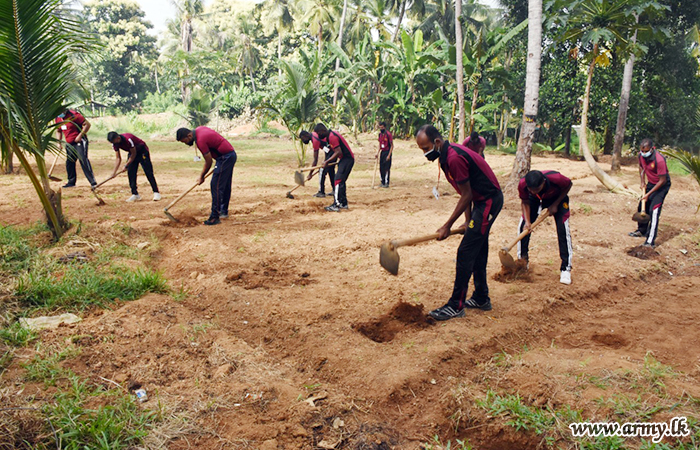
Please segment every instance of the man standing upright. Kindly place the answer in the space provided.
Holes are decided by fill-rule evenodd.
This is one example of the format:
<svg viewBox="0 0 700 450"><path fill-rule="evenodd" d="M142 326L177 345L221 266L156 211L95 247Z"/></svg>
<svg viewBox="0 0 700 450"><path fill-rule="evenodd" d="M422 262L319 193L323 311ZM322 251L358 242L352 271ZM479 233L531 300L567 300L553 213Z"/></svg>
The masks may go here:
<svg viewBox="0 0 700 450"><path fill-rule="evenodd" d="M212 199L212 204L210 216L203 224L208 225L214 225L219 224L221 218L228 218L228 213L231 191L232 176L237 157L236 153L232 145L222 135L207 127L201 126L193 130L186 128L177 129L176 139L185 144L191 146L195 144L204 157L204 165L197 184L202 184L215 159L216 164L214 169L210 186Z"/></svg>
<svg viewBox="0 0 700 450"><path fill-rule="evenodd" d="M310 133L303 129L298 136L305 146L308 142L312 142L313 152L313 162L312 167L315 167L318 163L318 158L319 150L323 149L324 153L324 161L328 159L332 156L328 143L320 139L316 132ZM335 178L335 166L331 166L326 169L323 168L319 169L319 191L313 197L321 198L331 194L325 194L325 183L326 175L328 175L332 189L333 189ZM312 170L307 177L308 182L314 175Z"/></svg>
<svg viewBox="0 0 700 450"><path fill-rule="evenodd" d="M159 201L161 197L153 172L153 168L148 147L144 141L134 135L129 133L119 134L113 131L108 133L107 138L110 143L112 143L116 158L115 166L112 176L116 176L122 159L121 158L120 150L125 151L129 155L125 167L128 172L128 177L132 195L125 201L132 202L142 200L138 192L137 179L137 173L139 164L141 165L154 193L153 201Z"/></svg>
<svg viewBox="0 0 700 450"><path fill-rule="evenodd" d="M651 216L650 222L644 223L638 221L638 229L628 235L635 237L646 237L644 245L652 247L655 245L655 240L658 234L658 229L661 210L666 196L671 188L671 181L665 157L657 151L653 144L652 139L643 139L640 145L639 160L639 168L641 189L644 193L643 198L645 202L645 212ZM641 200L638 206L638 211L642 210Z"/></svg>
<svg viewBox="0 0 700 450"><path fill-rule="evenodd" d="M88 158L88 143L87 132L89 131L91 124L82 114L74 110L66 109L63 113L58 116L55 121L59 125L57 129L57 137L61 143L65 138L67 183L62 188L68 188L75 187L77 179L76 166L76 161L79 160L83 171L92 188L97 185L90 162Z"/></svg>
<svg viewBox="0 0 700 450"><path fill-rule="evenodd" d="M463 213L465 217L464 236L458 248L455 280L452 295L445 305L430 312L430 316L441 321L465 316L465 307L487 311L492 309L487 283L488 241L490 230L503 205L503 195L497 179L490 167L483 158L473 151L460 145L450 143L442 137L438 130L432 125L424 125L417 131L416 140L418 146L429 161L439 159L439 163L447 179L460 196L454 210L443 226L438 229L438 241L448 237L452 226ZM473 272L474 278L474 291L471 297L467 300L468 284Z"/></svg>
<svg viewBox="0 0 700 450"><path fill-rule="evenodd" d="M375 158L379 158L379 165L381 181L381 187L385 188L389 188L390 178L390 172L394 145L393 144L393 136L386 128L386 122L380 122L379 127L380 127L380 131L378 139L379 141L379 148L378 152L375 156Z"/></svg>
<svg viewBox="0 0 700 450"><path fill-rule="evenodd" d="M346 182L354 165L355 160L354 155L346 141L338 132L327 129L324 124L318 123L314 128L314 132L318 135L319 139L324 140L328 143L332 153L330 157L325 160L324 169L327 169L331 163L338 161L338 166L334 183L334 203L325 208L327 211L338 212L342 209L348 209L348 203L346 193Z"/></svg>
<svg viewBox="0 0 700 450"><path fill-rule="evenodd" d="M466 138L462 145L472 150L481 156L485 157L484 151L486 146L486 142L485 138L481 137L477 131L473 131L470 136Z"/></svg>

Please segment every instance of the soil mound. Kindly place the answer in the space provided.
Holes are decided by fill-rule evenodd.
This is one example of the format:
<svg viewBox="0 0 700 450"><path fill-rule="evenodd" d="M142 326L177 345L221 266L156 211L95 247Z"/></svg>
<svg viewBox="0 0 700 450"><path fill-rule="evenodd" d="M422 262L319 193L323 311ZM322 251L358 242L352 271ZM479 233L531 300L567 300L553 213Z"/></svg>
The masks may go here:
<svg viewBox="0 0 700 450"><path fill-rule="evenodd" d="M422 304L414 305L401 301L394 306L390 312L373 321L352 325L354 329L375 342L383 343L392 341L399 332L410 329L424 329L434 324L434 320L426 315Z"/></svg>
<svg viewBox="0 0 700 450"><path fill-rule="evenodd" d="M516 280L522 280L520 281L530 282L531 278L530 273L527 267L527 261L522 259L515 260L515 268L509 268L502 266L501 270L492 277L493 280L500 282L508 282Z"/></svg>
<svg viewBox="0 0 700 450"><path fill-rule="evenodd" d="M657 258L660 255L654 248L642 245L640 245L628 249L627 254L634 257L645 260Z"/></svg>
<svg viewBox="0 0 700 450"><path fill-rule="evenodd" d="M162 222L163 227L164 226L176 228L186 228L195 227L201 223L194 217L190 215L183 215L179 216L174 216L179 222L175 222L169 219Z"/></svg>

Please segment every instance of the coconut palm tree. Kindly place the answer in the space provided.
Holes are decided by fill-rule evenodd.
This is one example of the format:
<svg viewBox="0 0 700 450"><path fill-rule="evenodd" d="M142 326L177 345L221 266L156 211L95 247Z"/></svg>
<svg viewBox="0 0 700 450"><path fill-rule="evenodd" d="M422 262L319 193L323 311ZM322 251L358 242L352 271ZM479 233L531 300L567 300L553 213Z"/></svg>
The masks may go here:
<svg viewBox="0 0 700 450"><path fill-rule="evenodd" d="M526 83L522 125L513 167L507 189L515 190L518 180L524 176L530 169L531 152L536 125L538 106L541 57L542 23L542 0L530 0L528 6L528 44L526 68Z"/></svg>
<svg viewBox="0 0 700 450"><path fill-rule="evenodd" d="M59 151L55 137L54 120L65 108L67 98L75 89L73 68L71 62L75 55L89 50L89 41L82 39L79 24L61 10L62 0L0 0L0 116L0 138L4 144L0 146L5 154L11 151L17 158L33 185L45 212L49 226L55 238L59 238L67 228L62 212L60 191L54 192L49 183L44 157L49 151ZM30 162L30 158L34 159L36 168Z"/></svg>
<svg viewBox="0 0 700 450"><path fill-rule="evenodd" d="M292 28L294 21L288 0L266 0L262 5L264 9L264 21L273 23L278 36L278 60L282 60L282 37L284 32ZM282 69L280 65L278 73L281 77L282 73Z"/></svg>

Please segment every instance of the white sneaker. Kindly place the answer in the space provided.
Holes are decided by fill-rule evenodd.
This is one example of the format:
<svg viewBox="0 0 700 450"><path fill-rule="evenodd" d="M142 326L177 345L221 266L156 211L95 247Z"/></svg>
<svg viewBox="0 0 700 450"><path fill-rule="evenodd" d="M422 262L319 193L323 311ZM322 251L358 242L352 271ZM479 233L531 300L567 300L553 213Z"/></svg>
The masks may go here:
<svg viewBox="0 0 700 450"><path fill-rule="evenodd" d="M155 192L157 193L154 193L153 197L153 201L157 201L161 200L161 194L159 192Z"/></svg>
<svg viewBox="0 0 700 450"><path fill-rule="evenodd" d="M571 280L571 272L567 270L563 270L565 271L561 271L560 282L560 283L568 285L570 285L572 281Z"/></svg>
<svg viewBox="0 0 700 450"><path fill-rule="evenodd" d="M141 200L141 196L139 195L133 195L126 200L128 202L132 202L139 201Z"/></svg>

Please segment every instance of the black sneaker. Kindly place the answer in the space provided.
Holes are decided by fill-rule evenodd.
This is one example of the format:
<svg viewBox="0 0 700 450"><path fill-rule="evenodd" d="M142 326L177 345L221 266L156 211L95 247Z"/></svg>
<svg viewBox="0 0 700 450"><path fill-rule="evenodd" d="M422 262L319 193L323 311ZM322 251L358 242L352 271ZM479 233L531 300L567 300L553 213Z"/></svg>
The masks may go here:
<svg viewBox="0 0 700 450"><path fill-rule="evenodd" d="M338 208L342 210L349 210L349 206L347 205L338 205Z"/></svg>
<svg viewBox="0 0 700 450"><path fill-rule="evenodd" d="M322 192L320 192L320 191L315 194L312 196L318 198L322 198L326 197L326 194Z"/></svg>
<svg viewBox="0 0 700 450"><path fill-rule="evenodd" d="M76 186L75 184L66 184L61 187L63 188L72 188Z"/></svg>
<svg viewBox="0 0 700 450"><path fill-rule="evenodd" d="M211 218L211 217L205 221L204 222L205 225L213 225L220 224L221 222L219 218Z"/></svg>
<svg viewBox="0 0 700 450"><path fill-rule="evenodd" d="M492 306L489 298L485 303L481 304L477 303L477 302L473 297L465 301L465 308L475 309L479 309L484 311L488 311L492 310Z"/></svg>
<svg viewBox="0 0 700 450"><path fill-rule="evenodd" d="M643 247L647 247L653 249L655 248L655 246L647 242L646 241L643 245Z"/></svg>
<svg viewBox="0 0 700 450"><path fill-rule="evenodd" d="M326 193L325 196L328 197L334 197L334 194L332 193Z"/></svg>
<svg viewBox="0 0 700 450"><path fill-rule="evenodd" d="M464 317L465 315L465 309L456 309L448 304L429 312L429 316L438 321L444 321L455 318Z"/></svg>
<svg viewBox="0 0 700 450"><path fill-rule="evenodd" d="M325 206L325 210L331 212L339 212L340 210L339 206L335 204L333 204L326 207Z"/></svg>
<svg viewBox="0 0 700 450"><path fill-rule="evenodd" d="M643 235L639 230L636 230L627 234L630 236L633 237L644 237L644 233Z"/></svg>

